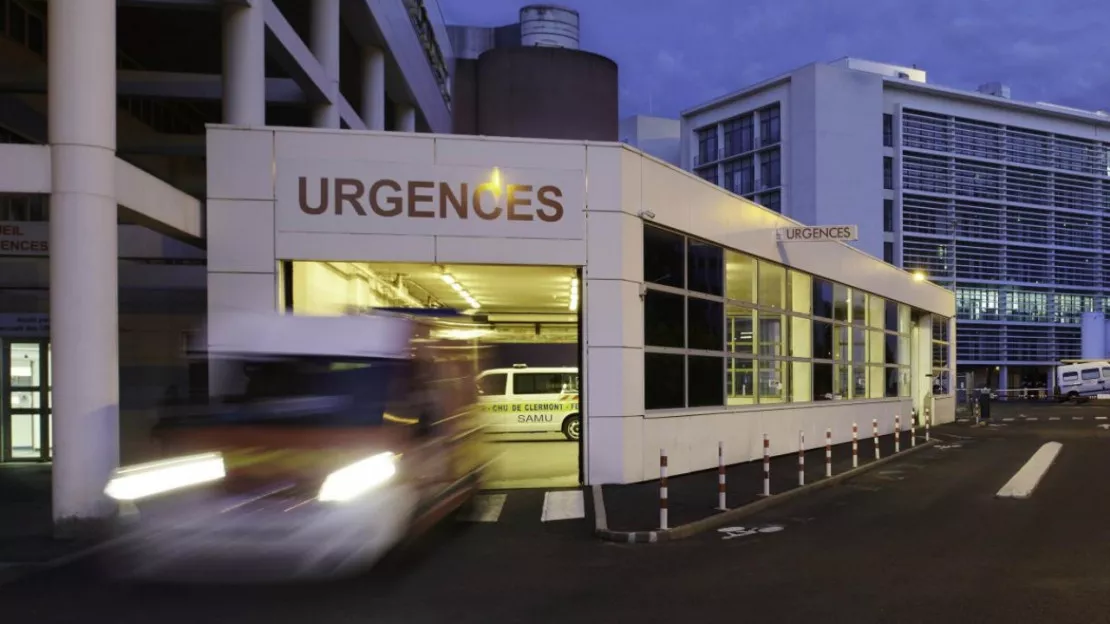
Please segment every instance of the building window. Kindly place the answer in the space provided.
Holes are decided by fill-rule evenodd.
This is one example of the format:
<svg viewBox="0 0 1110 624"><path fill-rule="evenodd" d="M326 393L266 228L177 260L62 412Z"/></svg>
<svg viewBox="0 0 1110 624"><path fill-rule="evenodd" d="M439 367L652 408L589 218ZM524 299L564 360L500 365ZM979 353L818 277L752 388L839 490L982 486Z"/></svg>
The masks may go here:
<svg viewBox="0 0 1110 624"><path fill-rule="evenodd" d="M645 406L650 409L754 405L834 399L857 399L908 396L910 375L909 340L911 309L907 306L742 253L646 224L644 270Z"/></svg>
<svg viewBox="0 0 1110 624"><path fill-rule="evenodd" d="M777 213L781 213L781 191L777 190L771 192L763 193L758 198L756 202Z"/></svg>
<svg viewBox="0 0 1110 624"><path fill-rule="evenodd" d="M725 122L723 127L724 141L724 156L727 157L748 152L754 149L754 122L752 114L748 114Z"/></svg>
<svg viewBox="0 0 1110 624"><path fill-rule="evenodd" d="M708 127L697 130L698 151L694 165L698 166L718 160L718 145L717 126L713 125Z"/></svg>
<svg viewBox="0 0 1110 624"><path fill-rule="evenodd" d="M892 199L884 199L884 208L883 212L884 228L884 232L894 232L894 205Z"/></svg>
<svg viewBox="0 0 1110 624"><path fill-rule="evenodd" d="M889 190L894 188L893 179L893 162L891 157L884 157L883 162L883 178L884 188Z"/></svg>
<svg viewBox="0 0 1110 624"><path fill-rule="evenodd" d="M753 159L750 155L739 159L726 162L724 166L724 187L731 192L738 195L745 195L755 192L755 172Z"/></svg>
<svg viewBox="0 0 1110 624"><path fill-rule="evenodd" d="M10 195L0 194L0 221L33 222L44 222L49 221L49 195Z"/></svg>
<svg viewBox="0 0 1110 624"><path fill-rule="evenodd" d="M765 146L777 143L781 140L780 113L780 105L777 103L759 111L760 135L760 145Z"/></svg>
<svg viewBox="0 0 1110 624"><path fill-rule="evenodd" d="M883 249L883 258L884 262L894 265L896 264L894 260L894 252L895 250L893 242L884 242Z"/></svg>
<svg viewBox="0 0 1110 624"><path fill-rule="evenodd" d="M781 186L781 173L780 150L777 148L761 153L760 157L760 189L768 189Z"/></svg>
<svg viewBox="0 0 1110 624"><path fill-rule="evenodd" d="M932 394L937 395L947 395L951 393L950 382L951 372L949 318L936 316L933 318L932 337Z"/></svg>
<svg viewBox="0 0 1110 624"><path fill-rule="evenodd" d="M719 184L718 169L716 165L698 169L695 170L697 175L703 179L713 184Z"/></svg>
<svg viewBox="0 0 1110 624"><path fill-rule="evenodd" d="M889 114L883 114L883 145L886 147L893 147L893 115Z"/></svg>

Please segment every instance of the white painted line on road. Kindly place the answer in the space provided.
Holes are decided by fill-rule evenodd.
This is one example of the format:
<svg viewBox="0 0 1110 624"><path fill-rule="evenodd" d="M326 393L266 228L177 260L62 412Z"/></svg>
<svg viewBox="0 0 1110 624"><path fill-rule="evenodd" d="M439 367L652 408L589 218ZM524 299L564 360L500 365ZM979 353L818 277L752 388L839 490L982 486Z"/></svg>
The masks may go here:
<svg viewBox="0 0 1110 624"><path fill-rule="evenodd" d="M1038 417L1027 417L1026 420L1029 421L1037 421L1038 419Z"/></svg>
<svg viewBox="0 0 1110 624"><path fill-rule="evenodd" d="M1009 418L1003 418L1003 421L1008 422L1012 422L1016 419L1012 417L1007 417Z"/></svg>
<svg viewBox="0 0 1110 624"><path fill-rule="evenodd" d="M480 495L475 497L472 507L467 514L461 517L461 521L474 522L497 522L501 513L507 498L507 494L492 494L488 495Z"/></svg>
<svg viewBox="0 0 1110 624"><path fill-rule="evenodd" d="M1085 416L1070 416L1071 420L1085 420Z"/></svg>
<svg viewBox="0 0 1110 624"><path fill-rule="evenodd" d="M1102 416L1099 416L1095 417L1095 420L1107 420L1108 417Z"/></svg>
<svg viewBox="0 0 1110 624"><path fill-rule="evenodd" d="M1059 421L1060 419L1060 417L1049 417L1048 420L1051 421Z"/></svg>
<svg viewBox="0 0 1110 624"><path fill-rule="evenodd" d="M584 496L582 491L578 490L569 491L550 491L545 493L544 502L541 517L542 522L585 518Z"/></svg>
<svg viewBox="0 0 1110 624"><path fill-rule="evenodd" d="M1024 499L1029 498L1041 479L1055 460L1063 446L1058 442L1048 442L1041 446L1033 455L997 493L996 497Z"/></svg>

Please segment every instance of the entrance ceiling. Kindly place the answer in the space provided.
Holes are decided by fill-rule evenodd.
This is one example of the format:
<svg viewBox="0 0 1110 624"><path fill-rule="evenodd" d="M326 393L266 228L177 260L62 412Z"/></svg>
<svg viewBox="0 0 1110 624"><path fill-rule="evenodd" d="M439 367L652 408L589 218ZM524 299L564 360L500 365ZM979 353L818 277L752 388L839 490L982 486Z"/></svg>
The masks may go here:
<svg viewBox="0 0 1110 624"><path fill-rule="evenodd" d="M569 307L571 280L576 275L573 267L553 267L455 264L445 265L398 263L365 263L366 267L380 274L391 277L399 275L412 282L448 306L467 310L468 303L441 277L446 271L481 304L480 313L571 314Z"/></svg>

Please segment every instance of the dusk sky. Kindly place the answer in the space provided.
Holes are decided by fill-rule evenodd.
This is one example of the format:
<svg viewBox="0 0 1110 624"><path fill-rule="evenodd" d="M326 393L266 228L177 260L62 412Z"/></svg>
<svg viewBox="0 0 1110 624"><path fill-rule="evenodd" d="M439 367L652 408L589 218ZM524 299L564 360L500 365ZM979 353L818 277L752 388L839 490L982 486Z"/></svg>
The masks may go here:
<svg viewBox="0 0 1110 624"><path fill-rule="evenodd" d="M969 89L997 79L1011 86L1014 100L1046 101L1093 110L1110 108L1110 7L1104 0L563 0L557 3L580 11L582 48L613 58L620 66L621 116L645 112L669 117L700 102L815 61L830 61L847 55L903 65L915 65L928 72L929 83ZM521 0L440 0L448 24L496 26L517 21L519 7L535 3Z"/></svg>

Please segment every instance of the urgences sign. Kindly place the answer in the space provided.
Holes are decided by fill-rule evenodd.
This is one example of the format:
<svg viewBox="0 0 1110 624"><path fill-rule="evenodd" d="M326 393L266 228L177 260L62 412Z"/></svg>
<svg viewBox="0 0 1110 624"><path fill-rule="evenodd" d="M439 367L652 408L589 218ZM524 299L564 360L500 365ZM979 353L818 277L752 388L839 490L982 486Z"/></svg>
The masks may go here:
<svg viewBox="0 0 1110 624"><path fill-rule="evenodd" d="M278 231L297 232L579 239L584 236L584 175L582 171L487 168L334 161L307 159L278 159L276 187L276 217Z"/></svg>
<svg viewBox="0 0 1110 624"><path fill-rule="evenodd" d="M476 184L426 180L401 181L385 178L367 182L357 178L338 178L298 176L298 201L300 210L307 215L341 215L345 213L386 218L403 217L418 219L468 219L472 217L483 220L538 221L553 223L560 221L564 217L563 190L554 185L545 185L535 188L530 184L509 184L502 186L488 181Z"/></svg>

